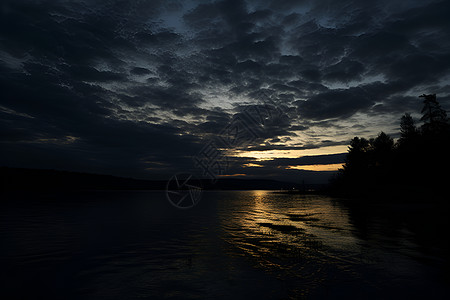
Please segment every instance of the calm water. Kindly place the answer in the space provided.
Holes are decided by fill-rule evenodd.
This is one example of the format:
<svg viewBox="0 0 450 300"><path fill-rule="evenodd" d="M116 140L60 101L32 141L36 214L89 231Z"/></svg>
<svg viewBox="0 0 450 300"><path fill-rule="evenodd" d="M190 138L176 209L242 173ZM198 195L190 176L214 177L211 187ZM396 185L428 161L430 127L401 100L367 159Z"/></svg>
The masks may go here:
<svg viewBox="0 0 450 300"><path fill-rule="evenodd" d="M0 204L0 299L98 299L219 298L250 299L319 298L381 298L385 299L436 298L449 298L449 264L445 254L448 249L447 211L424 205L380 206L363 209L350 208L331 198L322 196L279 195L264 191L204 192L202 201L192 210L178 210L170 205L162 192L101 192L52 193L37 195L14 195Z"/></svg>

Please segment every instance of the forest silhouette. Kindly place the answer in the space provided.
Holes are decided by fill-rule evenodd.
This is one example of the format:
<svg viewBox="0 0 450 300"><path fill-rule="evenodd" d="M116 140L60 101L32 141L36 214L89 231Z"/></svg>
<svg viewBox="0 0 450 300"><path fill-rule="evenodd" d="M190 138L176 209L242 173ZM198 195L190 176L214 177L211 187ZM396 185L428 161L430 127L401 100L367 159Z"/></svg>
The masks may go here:
<svg viewBox="0 0 450 300"><path fill-rule="evenodd" d="M395 143L393 138L383 132L379 133L377 137L370 139L355 137L351 140L345 163L336 176L331 181L331 188L334 193L347 196L354 196L375 197L380 200L387 199L426 201L440 201L444 199L444 194L448 192L448 182L450 139L450 127L446 112L440 105L435 94L424 95L423 97L422 125L417 127L413 118L407 112L402 116L400 122L400 137Z"/></svg>

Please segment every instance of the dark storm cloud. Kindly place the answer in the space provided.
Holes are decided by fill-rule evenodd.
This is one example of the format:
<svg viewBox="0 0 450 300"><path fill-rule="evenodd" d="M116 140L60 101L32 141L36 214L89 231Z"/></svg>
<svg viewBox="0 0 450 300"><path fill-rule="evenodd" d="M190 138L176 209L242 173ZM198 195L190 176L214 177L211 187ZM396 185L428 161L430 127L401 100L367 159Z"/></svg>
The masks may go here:
<svg viewBox="0 0 450 300"><path fill-rule="evenodd" d="M344 89L334 90L318 94L305 101L299 101L298 104L299 111L302 116L308 119L316 119L318 120L332 118L340 118L347 117L358 111L369 107L374 104L369 95L362 88L352 88L348 89Z"/></svg>
<svg viewBox="0 0 450 300"><path fill-rule="evenodd" d="M347 145L349 141L336 141L325 140L321 141L312 143L306 143L299 145L292 146L288 146L281 144L272 144L269 142L264 143L266 144L260 145L256 145L250 146L249 145L248 150L253 151L260 151L283 150L304 150L317 149L323 147L335 146L342 145Z"/></svg>
<svg viewBox="0 0 450 300"><path fill-rule="evenodd" d="M66 68L62 67L61 70L67 72L69 76L76 80L89 81L101 82L114 81L123 81L127 79L125 74L115 72L107 71L100 71L95 68L87 66L75 66L70 67Z"/></svg>
<svg viewBox="0 0 450 300"><path fill-rule="evenodd" d="M329 81L348 82L354 80L360 80L365 69L364 65L358 61L343 59L339 63L332 65L324 70L325 74L322 76L325 80Z"/></svg>
<svg viewBox="0 0 450 300"><path fill-rule="evenodd" d="M206 118L206 121L196 126L199 134L209 134L216 135L224 129L231 121L231 117L228 113L224 112L219 108L215 108L215 110L208 112L208 114Z"/></svg>
<svg viewBox="0 0 450 300"><path fill-rule="evenodd" d="M392 96L386 102L375 105L372 108L372 112L378 114L384 113L385 114L394 113L398 113L402 114L406 112L415 112L420 111L421 107L421 101L418 100L417 97L405 96Z"/></svg>
<svg viewBox="0 0 450 300"><path fill-rule="evenodd" d="M368 116L387 115L394 121L403 111L416 111L419 102L412 95L418 91L443 93L438 97L444 107L448 107L450 91L443 82L450 72L450 27L448 19L450 4L445 1L414 1L410 2L374 1L236 1L119 1L3 1L0 5L0 86L2 93L0 104L2 150L5 158L1 163L24 166L40 160L61 168L68 164L89 167L91 162L100 169L123 174L160 173L188 165L188 157L200 149L205 138L218 133L239 113L246 107L269 100L284 110L285 116L266 126L264 131L249 149L273 150L304 149L343 144L348 138L320 138L294 143L296 132L306 132L314 127L343 129L341 122L360 112ZM277 173L276 164L284 165L282 160L274 160L269 173ZM261 174L261 168L247 168L249 174ZM232 99L243 99L241 104Z"/></svg>
<svg viewBox="0 0 450 300"><path fill-rule="evenodd" d="M151 73L151 71L145 68L139 67L135 67L130 70L130 72L131 74L136 75L146 75Z"/></svg>

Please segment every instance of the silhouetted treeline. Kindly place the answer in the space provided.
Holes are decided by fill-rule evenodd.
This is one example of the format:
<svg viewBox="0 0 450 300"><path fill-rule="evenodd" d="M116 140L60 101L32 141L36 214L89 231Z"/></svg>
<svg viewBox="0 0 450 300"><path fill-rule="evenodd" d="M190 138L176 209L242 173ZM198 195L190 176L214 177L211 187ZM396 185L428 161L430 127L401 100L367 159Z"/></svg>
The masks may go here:
<svg viewBox="0 0 450 300"><path fill-rule="evenodd" d="M164 189L167 181L159 180L157 181L143 180L131 178L126 178L107 175L73 172L68 171L36 169L14 168L2 167L0 169L1 191L32 191L47 190L51 191L56 190L160 190Z"/></svg>
<svg viewBox="0 0 450 300"><path fill-rule="evenodd" d="M396 142L388 135L382 132L375 138L368 139L356 137L351 140L345 164L336 177L332 181L332 189L336 193L348 196L370 196L390 198L407 197L425 201L435 199L442 199L444 194L448 192L449 181L450 127L446 112L440 106L435 94L431 95L421 95L424 99L424 106L422 110L421 126L417 127L411 115L407 114L403 115L400 121L400 137Z"/></svg>
<svg viewBox="0 0 450 300"><path fill-rule="evenodd" d="M0 167L0 192L7 191L47 191L62 190L66 191L77 190L165 190L167 186L167 180L147 180L131 178L126 178L108 175L94 174L65 171L53 170ZM274 190L298 188L300 186L293 183L266 179L248 179L226 178L219 178L216 183L212 183L210 179L205 179L190 183L208 190L248 190L259 189Z"/></svg>

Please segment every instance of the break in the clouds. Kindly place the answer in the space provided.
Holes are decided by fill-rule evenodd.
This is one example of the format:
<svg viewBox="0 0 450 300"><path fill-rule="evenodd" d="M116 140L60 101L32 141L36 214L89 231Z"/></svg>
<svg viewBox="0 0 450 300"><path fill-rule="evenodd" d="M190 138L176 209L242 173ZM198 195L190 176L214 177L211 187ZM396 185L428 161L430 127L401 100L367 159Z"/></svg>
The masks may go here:
<svg viewBox="0 0 450 300"><path fill-rule="evenodd" d="M157 178L193 168L191 157L197 154L209 138L219 133L243 107L261 103L261 93L284 110L286 115L245 148L231 154L237 162L229 171L233 174L295 178L309 175L312 169L301 169L301 165L324 165L324 155L343 152L350 138L356 135L373 136L382 130L392 134L397 131L399 118L404 112L417 113L421 105L418 94L437 93L442 106L449 108L450 50L450 4L446 1L134 1L6 1L0 3L0 107L1 165L23 167L42 167L86 171L138 177ZM331 165L343 162L343 155L328 157Z"/></svg>

